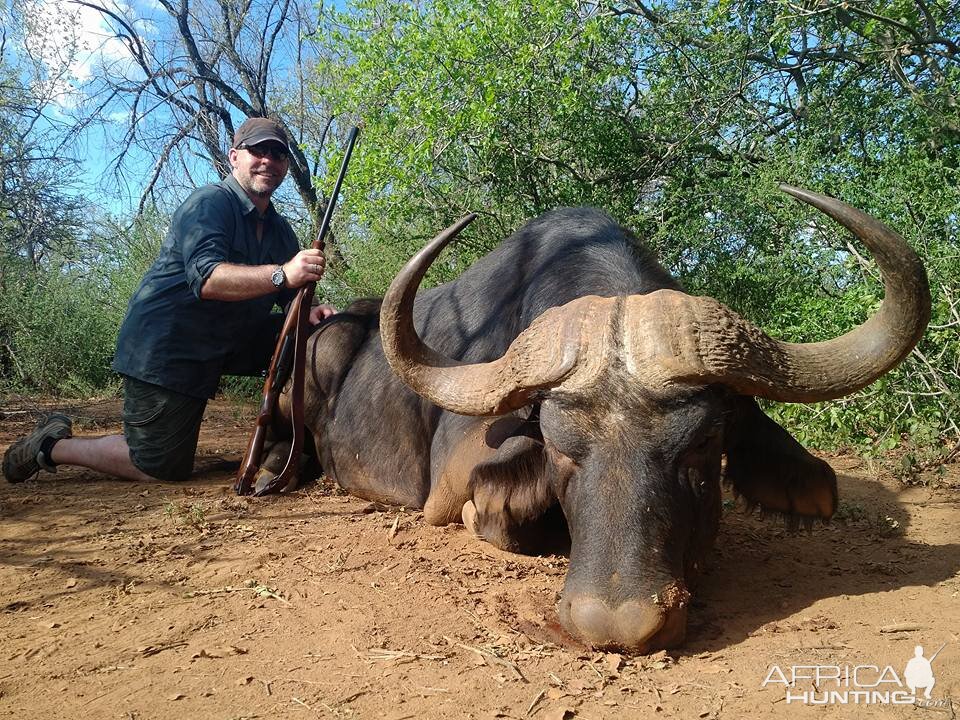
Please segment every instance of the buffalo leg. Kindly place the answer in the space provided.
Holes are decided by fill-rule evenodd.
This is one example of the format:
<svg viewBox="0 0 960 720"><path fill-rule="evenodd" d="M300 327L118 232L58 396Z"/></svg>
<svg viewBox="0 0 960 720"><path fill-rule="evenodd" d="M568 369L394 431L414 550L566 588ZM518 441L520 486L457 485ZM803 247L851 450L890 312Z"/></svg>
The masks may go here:
<svg viewBox="0 0 960 720"><path fill-rule="evenodd" d="M507 551L528 554L566 551L569 547L569 536L564 516L547 478L543 445L540 441L526 436L516 436L506 440L490 458L474 468L470 481L471 498L462 505L462 518L465 525L472 533L498 547Z"/></svg>

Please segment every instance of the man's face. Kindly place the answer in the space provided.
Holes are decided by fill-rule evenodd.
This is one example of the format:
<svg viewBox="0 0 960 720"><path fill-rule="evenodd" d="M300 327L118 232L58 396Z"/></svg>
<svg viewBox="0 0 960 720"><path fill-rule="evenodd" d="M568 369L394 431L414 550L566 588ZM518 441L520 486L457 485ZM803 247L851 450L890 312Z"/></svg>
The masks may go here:
<svg viewBox="0 0 960 720"><path fill-rule="evenodd" d="M289 156L286 149L279 143L272 141L266 141L255 145L231 149L229 155L234 177L248 194L263 198L269 198L284 179L289 167Z"/></svg>

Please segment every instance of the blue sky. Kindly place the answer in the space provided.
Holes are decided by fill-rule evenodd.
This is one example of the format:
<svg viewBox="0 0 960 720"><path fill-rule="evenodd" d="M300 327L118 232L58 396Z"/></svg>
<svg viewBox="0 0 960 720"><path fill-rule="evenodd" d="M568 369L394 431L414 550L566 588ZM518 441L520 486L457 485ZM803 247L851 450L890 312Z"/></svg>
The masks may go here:
<svg viewBox="0 0 960 720"><path fill-rule="evenodd" d="M124 75L137 79L142 76L127 49L100 12L67 0L26 0L25 23L18 34L31 56L40 60L42 72L33 74L39 88L49 100L46 115L46 128L58 126L84 114L84 104L93 100L90 93L107 66L111 76ZM119 178L111 172L130 118L129 98L120 96L104 107L101 115L107 122L85 128L68 152L80 161L81 170L74 192L116 214L125 214L134 209L155 162L153 156L133 146L125 162L125 175ZM170 18L156 0L103 0L104 5L132 22L142 37L153 38ZM167 195L184 194L192 186L216 179L207 161L197 159L181 176L181 187ZM164 112L162 105L147 116L147 122ZM244 118L237 116L234 122L239 123ZM181 198L170 197L171 204Z"/></svg>

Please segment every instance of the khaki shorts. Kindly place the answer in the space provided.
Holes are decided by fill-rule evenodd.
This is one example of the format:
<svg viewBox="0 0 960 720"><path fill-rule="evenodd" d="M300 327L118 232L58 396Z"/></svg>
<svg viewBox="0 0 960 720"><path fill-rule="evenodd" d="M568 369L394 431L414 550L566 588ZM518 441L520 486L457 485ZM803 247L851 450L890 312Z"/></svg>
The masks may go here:
<svg viewBox="0 0 960 720"><path fill-rule="evenodd" d="M148 475L161 480L176 481L188 479L192 472L202 418L207 400L185 395L129 377L124 377L124 389L123 426L131 460L136 467Z"/></svg>

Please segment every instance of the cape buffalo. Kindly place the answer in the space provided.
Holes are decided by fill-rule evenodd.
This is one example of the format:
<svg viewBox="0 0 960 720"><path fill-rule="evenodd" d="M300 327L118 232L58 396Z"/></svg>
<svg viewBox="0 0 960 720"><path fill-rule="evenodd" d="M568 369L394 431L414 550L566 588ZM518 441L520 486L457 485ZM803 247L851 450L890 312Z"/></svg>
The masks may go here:
<svg viewBox="0 0 960 720"><path fill-rule="evenodd" d="M929 319L930 299L925 271L919 259L899 236L866 214L825 196L784 186L782 190L819 209L858 236L875 256L885 278L885 299L876 315L841 337L808 345L778 342L714 299L687 295L632 234L598 209L560 208L528 223L452 282L417 294L417 287L430 262L471 217L442 233L407 264L382 301L360 300L327 322L311 339L304 413L324 472L348 491L364 498L424 509L425 520L434 524L460 522L491 544L516 552L535 552L556 527L569 533L570 563L558 609L565 630L589 645L643 652L678 645L684 638L691 586L715 537L719 520L721 474L746 501L804 522L831 517L837 506L836 474L760 410L754 397L790 402L813 402L840 397L864 387L899 363L919 340Z"/></svg>

